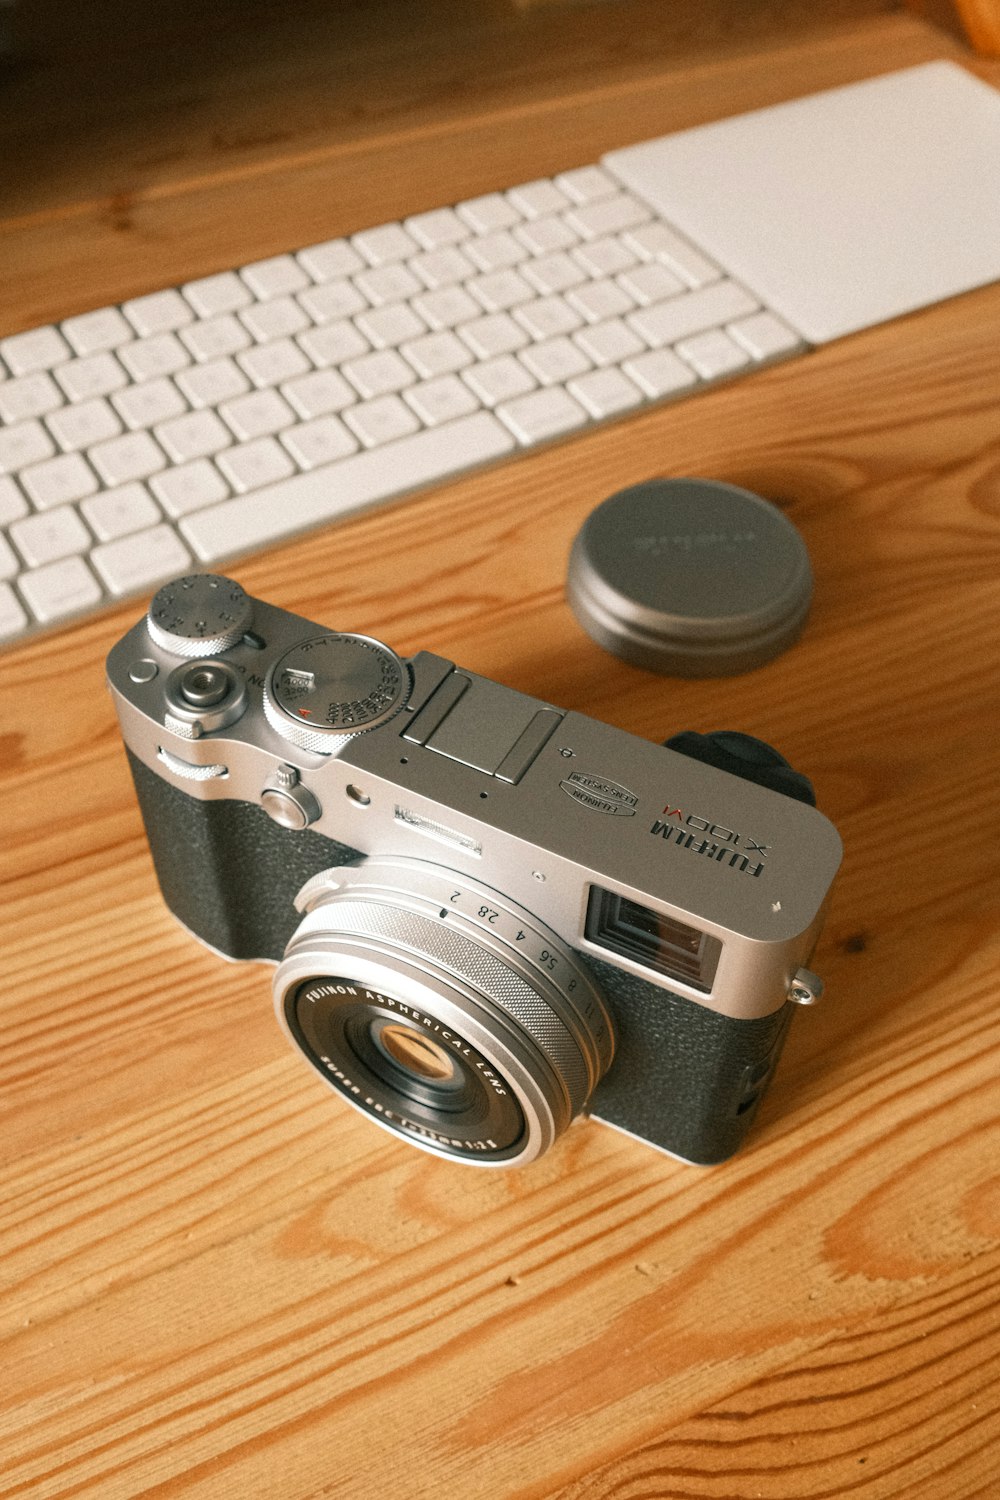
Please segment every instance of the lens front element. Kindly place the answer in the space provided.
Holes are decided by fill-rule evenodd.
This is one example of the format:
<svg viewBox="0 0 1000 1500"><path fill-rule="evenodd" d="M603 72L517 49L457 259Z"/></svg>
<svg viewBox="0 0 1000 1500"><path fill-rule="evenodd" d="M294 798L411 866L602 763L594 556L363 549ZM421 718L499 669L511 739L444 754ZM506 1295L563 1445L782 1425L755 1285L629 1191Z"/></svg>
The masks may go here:
<svg viewBox="0 0 1000 1500"><path fill-rule="evenodd" d="M608 1015L594 983L573 952L531 915L483 885L421 861L373 859L362 865L328 871L307 888L312 907L291 941L275 976L275 1003L284 1031L330 1086L385 1127L434 1153L486 1165L524 1164L543 1152L581 1109L611 1060L612 1036Z"/></svg>
<svg viewBox="0 0 1000 1500"><path fill-rule="evenodd" d="M372 1038L390 1060L420 1079L439 1083L452 1081L455 1074L455 1065L442 1049L414 1029L396 1024L384 1024L372 1030Z"/></svg>

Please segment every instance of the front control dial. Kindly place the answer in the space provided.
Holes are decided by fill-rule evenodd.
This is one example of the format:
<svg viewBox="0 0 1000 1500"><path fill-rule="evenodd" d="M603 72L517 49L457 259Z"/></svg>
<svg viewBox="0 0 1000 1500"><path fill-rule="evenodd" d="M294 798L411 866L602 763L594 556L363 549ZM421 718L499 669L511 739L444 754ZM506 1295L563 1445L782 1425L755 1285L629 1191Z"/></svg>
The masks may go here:
<svg viewBox="0 0 1000 1500"><path fill-rule="evenodd" d="M205 657L220 654L238 643L252 623L253 610L251 601L239 584L221 575L197 574L175 580L161 587L152 600L147 616L147 629L152 640L163 650L182 657Z"/></svg>
<svg viewBox="0 0 1000 1500"><path fill-rule="evenodd" d="M404 706L410 691L410 673L398 656L382 643L368 637L351 634L328 634L299 643L286 652L269 672L265 685L263 703L267 720L282 737L301 748L324 754L331 753L353 736L383 726Z"/></svg>

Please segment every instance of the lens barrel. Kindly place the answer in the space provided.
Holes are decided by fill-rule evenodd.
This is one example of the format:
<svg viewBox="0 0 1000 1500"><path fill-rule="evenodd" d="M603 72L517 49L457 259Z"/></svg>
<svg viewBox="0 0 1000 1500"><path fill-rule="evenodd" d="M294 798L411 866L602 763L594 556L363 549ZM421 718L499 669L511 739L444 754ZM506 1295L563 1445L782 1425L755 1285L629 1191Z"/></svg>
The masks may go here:
<svg viewBox="0 0 1000 1500"><path fill-rule="evenodd" d="M478 882L420 861L380 858L318 875L302 894L309 909L275 974L274 992L278 1017L288 1037L330 1086L384 1127L433 1153L482 1165L522 1165L543 1153L582 1109L612 1059L613 1039L609 1015L589 973L570 948L529 913Z"/></svg>

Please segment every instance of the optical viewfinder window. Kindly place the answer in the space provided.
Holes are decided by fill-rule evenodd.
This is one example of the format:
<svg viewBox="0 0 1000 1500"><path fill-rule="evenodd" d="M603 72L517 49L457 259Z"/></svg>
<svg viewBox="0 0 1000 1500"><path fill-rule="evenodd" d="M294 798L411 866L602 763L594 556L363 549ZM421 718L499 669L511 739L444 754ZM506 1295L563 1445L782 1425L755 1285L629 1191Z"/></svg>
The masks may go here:
<svg viewBox="0 0 1000 1500"><path fill-rule="evenodd" d="M661 912L657 912L618 893L592 885L590 892L585 932L590 941L612 953L628 958L668 978L676 979L707 994L711 990L722 949L721 940Z"/></svg>

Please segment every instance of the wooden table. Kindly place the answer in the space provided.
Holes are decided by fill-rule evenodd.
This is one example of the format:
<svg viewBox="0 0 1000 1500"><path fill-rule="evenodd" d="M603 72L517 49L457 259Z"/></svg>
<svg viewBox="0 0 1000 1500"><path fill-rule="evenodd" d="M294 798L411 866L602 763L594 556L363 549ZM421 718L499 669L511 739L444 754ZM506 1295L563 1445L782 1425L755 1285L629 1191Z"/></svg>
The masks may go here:
<svg viewBox="0 0 1000 1500"><path fill-rule="evenodd" d="M405 654L424 647L521 690L658 739L679 728L739 727L774 742L815 780L821 806L842 830L847 856L815 963L828 985L823 1005L799 1017L748 1147L726 1167L688 1168L596 1124L578 1123L545 1159L520 1173L467 1172L396 1142L324 1091L278 1035L265 967L225 965L176 926L159 897L103 676L104 654L138 612L135 604L7 655L0 671L3 986L0 992L0 1496L292 1500L397 1496L574 1500L856 1496L959 1500L1000 1495L1000 1127L998 1123L1000 810L1000 286L993 286L679 405L660 408L247 562L234 570L249 590L308 616L384 638ZM58 210L27 172L0 234L4 331L560 168L636 138L936 56L961 55L959 43L916 19L886 14L669 57L625 48L589 72L546 75L534 53L519 76L445 88L363 121L349 111L324 142L277 139L214 170L183 152L148 160L131 187ZM807 537L818 587L803 641L765 669L727 681L671 682L618 663L583 636L562 598L568 545L587 511L609 492L653 475L695 473L740 483L777 500ZM997 85L1000 67L965 57Z"/></svg>

